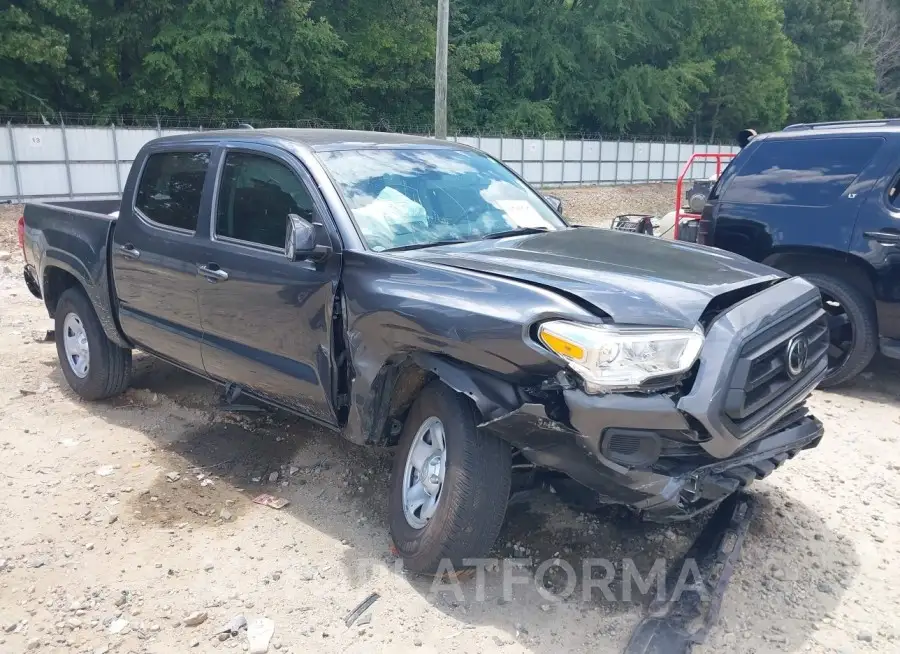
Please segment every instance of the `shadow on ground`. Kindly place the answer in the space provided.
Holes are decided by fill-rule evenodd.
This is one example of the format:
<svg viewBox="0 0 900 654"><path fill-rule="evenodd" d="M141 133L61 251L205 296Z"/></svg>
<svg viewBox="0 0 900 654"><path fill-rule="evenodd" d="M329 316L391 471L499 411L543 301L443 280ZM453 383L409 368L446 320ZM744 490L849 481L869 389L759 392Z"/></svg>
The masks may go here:
<svg viewBox="0 0 900 654"><path fill-rule="evenodd" d="M878 354L866 370L852 381L823 392L838 394L846 397L869 401L885 402L900 407L900 361L888 358Z"/></svg>
<svg viewBox="0 0 900 654"><path fill-rule="evenodd" d="M643 611L644 599L634 574L626 578L626 567L643 580L650 579L659 559L667 572L679 562L703 524L700 520L668 527L638 522L632 515L616 507L585 515L566 506L547 489L538 489L525 501L512 504L495 549L498 569L487 571L483 580L465 575L452 585L436 586L434 579L407 576L394 556L386 526L390 452L357 447L322 428L285 413L237 414L218 410L218 388L179 369L148 357L137 357L131 391L108 403L83 405L118 425L142 431L156 444L158 465L216 479L209 487L172 484L162 476L149 491L134 500L139 518L156 527L186 523L213 528L262 508L251 503L252 497L265 492L291 500L281 513L349 545L339 561L363 598L373 588L413 589L437 609L459 622L461 630L484 625L497 627L534 652L557 654L561 612L583 632L577 639L593 649L621 648ZM740 625L724 625L728 638L740 633L768 634L773 623L792 620L793 632L802 634L789 645L799 648L817 626L807 607L814 604L816 617L833 610L860 563L851 547L836 536L813 510L761 483L759 511L751 529L743 563L729 591L729 600L750 606ZM794 570L779 562L786 550L801 548L810 569ZM842 561L841 569L830 571L835 583L823 585L819 574L808 574L819 561ZM541 562L558 557L575 572L574 588L567 588L569 574L561 567L542 568ZM587 564L595 577L609 576L608 592L584 583ZM148 411L163 415L184 409L194 413L181 419L147 420ZM57 367L47 373L75 401ZM798 611L785 615L782 602L771 601L779 593ZM565 601L554 602L553 593L572 590ZM504 589L505 574L520 580Z"/></svg>

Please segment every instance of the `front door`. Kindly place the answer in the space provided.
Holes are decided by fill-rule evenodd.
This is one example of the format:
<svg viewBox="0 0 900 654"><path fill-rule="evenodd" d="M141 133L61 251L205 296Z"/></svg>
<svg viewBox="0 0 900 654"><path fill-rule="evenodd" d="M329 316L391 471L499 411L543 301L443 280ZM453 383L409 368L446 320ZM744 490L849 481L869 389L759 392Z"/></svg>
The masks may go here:
<svg viewBox="0 0 900 654"><path fill-rule="evenodd" d="M858 218L851 247L851 252L867 261L875 271L874 288L881 336L893 340L900 339L900 161L893 150L883 174L884 183L877 185L876 190L870 193Z"/></svg>
<svg viewBox="0 0 900 654"><path fill-rule="evenodd" d="M334 425L336 420L332 399L332 319L333 303L340 272L340 254L333 254L323 262L291 261L285 257L285 240L288 215L293 213L311 221L323 211L314 202L307 175L297 160L277 150L261 151L227 148L221 154L219 183L211 218L211 236L204 259L196 261L201 282L199 294L203 332L203 358L207 373L214 378L237 383L260 396Z"/></svg>
<svg viewBox="0 0 900 654"><path fill-rule="evenodd" d="M112 271L119 319L124 332L139 347L202 373L201 347L202 335L197 293L199 282L193 262L207 241L196 234L198 226L207 224L206 216L200 216L206 206L204 193L210 163L211 151L207 149L163 150L151 153L145 161L135 188L127 187L119 217L114 229L112 248Z"/></svg>

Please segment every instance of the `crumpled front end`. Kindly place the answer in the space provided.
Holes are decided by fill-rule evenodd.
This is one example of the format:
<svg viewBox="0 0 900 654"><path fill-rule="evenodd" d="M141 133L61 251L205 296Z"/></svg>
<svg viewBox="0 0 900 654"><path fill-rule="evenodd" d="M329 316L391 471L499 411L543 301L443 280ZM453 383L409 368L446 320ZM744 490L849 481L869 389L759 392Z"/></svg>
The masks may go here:
<svg viewBox="0 0 900 654"><path fill-rule="evenodd" d="M524 456L537 465L562 472L592 490L601 502L627 505L655 520L686 519L718 503L732 492L766 476L802 450L817 446L823 434L822 424L805 410L804 401L827 372L828 330L817 290L798 277L771 287L710 318L699 365L678 388L663 392L588 394L575 385L533 393L533 400L514 411L485 423L481 427L512 443Z"/></svg>

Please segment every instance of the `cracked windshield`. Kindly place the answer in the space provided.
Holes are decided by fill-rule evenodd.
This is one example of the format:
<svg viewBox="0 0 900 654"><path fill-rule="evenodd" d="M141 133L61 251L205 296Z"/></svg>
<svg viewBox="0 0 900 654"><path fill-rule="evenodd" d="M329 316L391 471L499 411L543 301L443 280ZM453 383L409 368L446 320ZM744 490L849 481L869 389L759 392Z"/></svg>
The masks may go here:
<svg viewBox="0 0 900 654"><path fill-rule="evenodd" d="M356 225L368 247L376 251L403 248L425 247L441 243L470 241L509 232L551 230L563 227L564 223L538 196L508 170L487 156L470 151L436 148L432 149L376 149L332 151L320 154L344 196Z"/></svg>

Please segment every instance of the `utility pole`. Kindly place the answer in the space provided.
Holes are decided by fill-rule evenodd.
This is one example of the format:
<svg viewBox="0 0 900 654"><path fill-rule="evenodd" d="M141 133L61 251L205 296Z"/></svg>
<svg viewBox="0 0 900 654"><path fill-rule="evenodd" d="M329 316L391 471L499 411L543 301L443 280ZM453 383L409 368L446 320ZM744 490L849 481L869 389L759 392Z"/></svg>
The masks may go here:
<svg viewBox="0 0 900 654"><path fill-rule="evenodd" d="M449 6L449 0L438 0L437 37L435 79L435 99L434 118L435 138L446 139L447 135L447 78L448 56Z"/></svg>

